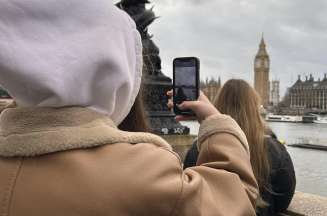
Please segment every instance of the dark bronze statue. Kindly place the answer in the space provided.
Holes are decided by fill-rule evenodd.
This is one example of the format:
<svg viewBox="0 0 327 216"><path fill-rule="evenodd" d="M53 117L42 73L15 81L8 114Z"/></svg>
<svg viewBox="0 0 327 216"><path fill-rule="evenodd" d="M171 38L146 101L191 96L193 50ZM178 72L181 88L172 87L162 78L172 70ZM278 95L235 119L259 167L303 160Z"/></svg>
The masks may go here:
<svg viewBox="0 0 327 216"><path fill-rule="evenodd" d="M144 85L143 97L145 102L146 110L149 116L152 130L156 133L161 134L189 134L189 128L183 126L176 121L173 114L168 109L167 104L167 98L165 93L172 88L172 80L161 72L161 61L159 49L155 44L152 39L153 36L148 33L148 26L154 22L157 18L152 8L148 9L145 6L150 3L148 0L123 0L116 4L119 8L127 12L134 20L141 35L143 47L143 87Z"/></svg>
<svg viewBox="0 0 327 216"><path fill-rule="evenodd" d="M143 67L143 71L145 76L158 76L164 79L169 80L169 78L165 77L161 71L161 60L159 56L159 49L152 40L152 36L148 32L148 26L153 23L154 20L158 18L155 14L152 7L151 9L146 9L146 4L151 3L146 0L124 0L116 4L118 7L125 11L132 17L136 24L137 28L140 33L142 38L143 48L143 60L144 62Z"/></svg>

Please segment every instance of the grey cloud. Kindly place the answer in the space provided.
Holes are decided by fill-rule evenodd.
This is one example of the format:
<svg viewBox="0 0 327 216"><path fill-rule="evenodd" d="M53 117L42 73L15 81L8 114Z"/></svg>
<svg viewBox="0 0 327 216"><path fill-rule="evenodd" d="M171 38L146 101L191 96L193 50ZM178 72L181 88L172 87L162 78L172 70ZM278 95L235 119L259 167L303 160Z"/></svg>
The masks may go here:
<svg viewBox="0 0 327 216"><path fill-rule="evenodd" d="M201 57L202 75L203 79L210 76L217 77L221 74L223 81L236 76L245 79L253 84L253 60L258 48L262 31L264 32L268 51L271 58L271 79L281 79L282 92L296 80L298 74L312 74L317 77L322 77L327 70L325 58L327 51L326 41L327 37L327 20L325 16L327 12L327 3L323 0L310 1L300 0L268 0L264 1L258 0L208 0L204 1L190 0L152 0L156 12L161 18L150 28L150 32L154 34L154 40L161 49L164 73L171 76L171 60L177 56L193 55Z"/></svg>

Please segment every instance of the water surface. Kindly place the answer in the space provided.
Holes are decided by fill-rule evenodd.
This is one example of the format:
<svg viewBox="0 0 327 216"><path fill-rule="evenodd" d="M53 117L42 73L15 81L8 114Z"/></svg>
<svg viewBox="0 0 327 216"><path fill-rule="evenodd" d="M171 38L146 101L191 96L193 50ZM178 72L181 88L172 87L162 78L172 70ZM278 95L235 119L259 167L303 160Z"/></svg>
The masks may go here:
<svg viewBox="0 0 327 216"><path fill-rule="evenodd" d="M293 161L296 173L297 181L297 187L296 189L303 192L315 194L327 197L327 151L323 151L297 148L287 147ZM269 125L277 135L279 139L284 140L287 144L304 142L314 144L327 145L327 124L312 124L290 123L270 122ZM182 122L183 125L190 127L191 134L197 134L199 126L198 122Z"/></svg>

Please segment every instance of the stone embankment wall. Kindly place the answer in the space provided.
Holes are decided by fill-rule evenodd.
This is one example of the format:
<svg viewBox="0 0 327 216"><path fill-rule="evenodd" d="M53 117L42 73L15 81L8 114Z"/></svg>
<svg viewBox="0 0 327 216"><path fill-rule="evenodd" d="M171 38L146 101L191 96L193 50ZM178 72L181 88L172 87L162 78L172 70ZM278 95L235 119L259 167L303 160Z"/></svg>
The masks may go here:
<svg viewBox="0 0 327 216"><path fill-rule="evenodd" d="M315 195L303 193L301 192L296 192L295 196L293 198L291 205L290 205L288 210L285 214L281 214L281 216L300 216L304 215L311 216L326 216L327 214L327 198Z"/></svg>
<svg viewBox="0 0 327 216"><path fill-rule="evenodd" d="M174 150L174 151L178 153L182 161L183 161L186 155L188 149L189 149L196 138L196 136L190 135L165 135L161 137L163 138L170 144L171 144Z"/></svg>

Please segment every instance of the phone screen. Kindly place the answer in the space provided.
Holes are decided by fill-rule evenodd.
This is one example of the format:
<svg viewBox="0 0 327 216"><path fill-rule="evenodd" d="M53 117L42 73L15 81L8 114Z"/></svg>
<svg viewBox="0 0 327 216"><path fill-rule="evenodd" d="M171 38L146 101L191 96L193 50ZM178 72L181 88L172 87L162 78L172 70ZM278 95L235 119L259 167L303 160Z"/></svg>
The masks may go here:
<svg viewBox="0 0 327 216"><path fill-rule="evenodd" d="M180 104L184 101L194 101L198 99L199 91L198 87L199 65L199 60L193 57L189 58L178 58L174 60L174 105L175 103L174 109L176 114L189 115L194 115L190 110L180 111L176 105L176 104Z"/></svg>

